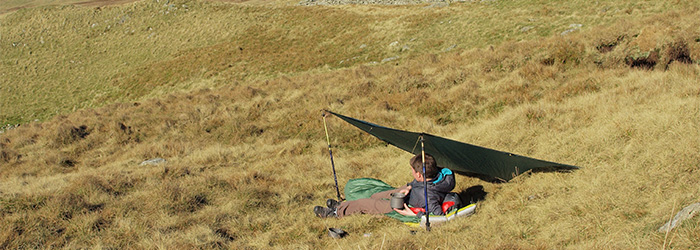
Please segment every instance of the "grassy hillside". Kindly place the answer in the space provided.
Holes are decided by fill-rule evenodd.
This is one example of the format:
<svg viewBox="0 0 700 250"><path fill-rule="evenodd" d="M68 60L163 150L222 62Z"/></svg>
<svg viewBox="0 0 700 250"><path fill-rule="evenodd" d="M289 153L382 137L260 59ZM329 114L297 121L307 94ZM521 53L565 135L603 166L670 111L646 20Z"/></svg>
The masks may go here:
<svg viewBox="0 0 700 250"><path fill-rule="evenodd" d="M295 6L289 3L243 4L201 1L151 1L96 7L35 7L0 15L0 122L23 124L0 134L0 248L208 248L475 249L563 249L697 248L700 243L700 218L692 218L666 234L656 230L684 206L700 201L700 156L700 30L700 4L696 1L492 1L453 3L449 5L371 6ZM358 215L337 220L316 218L310 209L335 195L320 110L325 108L389 127L426 132L490 148L583 167L572 173L527 173L506 184L495 184L459 175L455 192L482 187L486 195L475 215L436 227L428 233L383 216ZM409 182L408 155L330 117L328 122L340 184L352 178L374 177L396 186ZM338 241L326 236L326 227L341 227L351 235ZM166 162L151 166L141 161L162 157Z"/></svg>
<svg viewBox="0 0 700 250"><path fill-rule="evenodd" d="M623 20L633 19L651 22L675 10L682 10L683 6L658 1L621 3L607 2L591 5L587 1L514 3L508 2L468 3L453 4L449 7L409 6L277 7L189 1L170 1L166 4L155 0L100 7L43 7L25 9L2 16L1 38L2 66L0 70L2 91L0 95L0 123L25 123L37 119L42 120L84 108L100 107L109 103L155 97L168 93L207 87L220 87L242 81L265 79L312 70L330 70L395 58L402 60L427 53L438 53L452 49L481 48L507 41L528 41L559 34L576 27L586 30L614 25L625 25ZM652 39L672 39L678 35L693 43L697 32L693 27L694 21L689 20L679 23L657 23L658 28L665 26L688 34L650 34ZM650 44L641 44L639 54L674 41L652 40ZM612 43L621 35L638 35L613 33L591 42Z"/></svg>

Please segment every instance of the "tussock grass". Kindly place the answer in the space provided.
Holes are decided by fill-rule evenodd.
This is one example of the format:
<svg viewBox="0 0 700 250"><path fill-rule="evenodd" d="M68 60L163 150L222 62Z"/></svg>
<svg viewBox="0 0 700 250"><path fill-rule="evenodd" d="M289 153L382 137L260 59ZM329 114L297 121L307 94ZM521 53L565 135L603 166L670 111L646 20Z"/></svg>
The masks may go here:
<svg viewBox="0 0 700 250"><path fill-rule="evenodd" d="M690 219L666 234L656 230L684 205L698 202L699 101L700 51L696 2L630 1L507 2L461 3L442 8L422 6L347 6L309 7L188 1L174 2L172 7L152 0L105 7L45 7L21 10L0 16L2 64L0 119L3 123L22 122L22 126L0 133L0 248L302 248L381 249L388 248L507 249L695 248L698 244L698 218ZM508 183L496 184L458 175L456 191L483 191L476 215L434 227L431 232L420 231L383 216L353 216L339 220L320 220L310 210L335 194L321 114L324 108L390 127L430 133L491 148L583 167L572 173L526 173ZM327 118L340 185L353 178L375 177L397 187L409 181L407 155L332 117ZM327 227L341 227L351 235L339 241L326 236ZM154 157L167 160L157 165L139 164ZM562 33L575 23L584 24L579 30ZM382 63L382 59L398 55L399 59Z"/></svg>

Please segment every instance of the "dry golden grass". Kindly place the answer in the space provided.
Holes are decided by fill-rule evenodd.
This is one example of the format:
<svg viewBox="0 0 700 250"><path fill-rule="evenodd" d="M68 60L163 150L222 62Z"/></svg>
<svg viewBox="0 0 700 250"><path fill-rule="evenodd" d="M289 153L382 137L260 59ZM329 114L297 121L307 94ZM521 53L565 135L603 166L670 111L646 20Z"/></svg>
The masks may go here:
<svg viewBox="0 0 700 250"><path fill-rule="evenodd" d="M688 220L667 234L656 230L684 206L699 201L700 101L700 39L697 2L605 2L596 6L585 1L528 3L454 4L447 8L350 6L327 7L253 6L203 2L177 2L190 6L179 18L149 15L162 4L146 1L100 9L71 7L24 10L2 16L2 39L1 97L3 122L23 121L24 125L0 134L0 248L172 248L431 249L692 249L700 245L700 218ZM583 167L572 173L528 173L502 185L459 176L456 192L480 186L487 194L474 215L423 231L382 216L353 216L338 220L316 218L310 210L335 194L320 110L325 108L389 127L425 132L496 149ZM332 117L328 121L339 181L372 176L397 187L411 180L407 172L409 154L384 144ZM38 49L41 59L24 58L29 51L10 47L15 38L39 42L42 36L22 31L52 17L74 20L81 25L47 28L68 33L61 41L85 42L93 34L108 53L89 57L94 51L60 47ZM147 25L162 32L154 46L115 34L83 33L93 19L117 21L123 12L140 21L135 36L147 36ZM408 41L417 36L408 55L387 63L370 63L396 54L399 48L387 46L395 40ZM75 67L48 59L62 54L86 57L83 65ZM351 235L338 241L326 236L326 227L341 227ZM214 23L238 17L248 24L224 30ZM581 30L560 36L569 23L587 23ZM168 160L160 165L139 165L142 161L159 157ZM140 49L112 53L114 48L140 45ZM534 32L519 32L529 22L537 22ZM270 31L244 38L232 34L257 34L249 29ZM335 63L356 56L362 58L341 65ZM17 69L36 64L37 71ZM55 88L67 83L76 90ZM353 41L354 36L368 37L366 41ZM373 49L360 52L361 43ZM460 46L442 53L452 43ZM471 21L483 19L483 27ZM46 121L29 122L44 116Z"/></svg>

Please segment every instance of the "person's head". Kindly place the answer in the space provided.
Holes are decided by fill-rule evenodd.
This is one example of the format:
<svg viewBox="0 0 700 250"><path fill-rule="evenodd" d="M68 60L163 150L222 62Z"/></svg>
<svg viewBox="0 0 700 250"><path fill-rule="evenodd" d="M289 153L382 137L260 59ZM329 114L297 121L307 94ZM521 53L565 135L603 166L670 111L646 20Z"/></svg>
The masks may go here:
<svg viewBox="0 0 700 250"><path fill-rule="evenodd" d="M440 170L437 165L437 163L433 157L429 154L425 154L425 176L429 179L435 178L438 174ZM423 158L422 154L418 154L410 159L410 164L412 168L415 176L416 173L422 176L423 170ZM420 178L415 178L418 179Z"/></svg>

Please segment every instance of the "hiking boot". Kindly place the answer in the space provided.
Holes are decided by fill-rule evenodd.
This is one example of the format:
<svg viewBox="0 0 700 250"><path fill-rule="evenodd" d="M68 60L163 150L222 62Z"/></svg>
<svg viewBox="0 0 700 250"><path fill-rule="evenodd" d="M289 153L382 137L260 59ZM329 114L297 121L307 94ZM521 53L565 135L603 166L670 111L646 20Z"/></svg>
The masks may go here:
<svg viewBox="0 0 700 250"><path fill-rule="evenodd" d="M328 207L315 206L313 210L316 215L317 216L321 218L336 217L337 217L336 210L337 209L327 208Z"/></svg>
<svg viewBox="0 0 700 250"><path fill-rule="evenodd" d="M335 209L339 206L341 202L337 201L333 199L329 199L326 201L326 205L328 208Z"/></svg>

